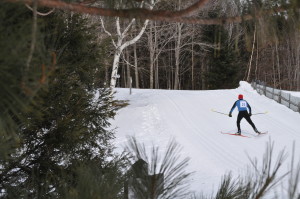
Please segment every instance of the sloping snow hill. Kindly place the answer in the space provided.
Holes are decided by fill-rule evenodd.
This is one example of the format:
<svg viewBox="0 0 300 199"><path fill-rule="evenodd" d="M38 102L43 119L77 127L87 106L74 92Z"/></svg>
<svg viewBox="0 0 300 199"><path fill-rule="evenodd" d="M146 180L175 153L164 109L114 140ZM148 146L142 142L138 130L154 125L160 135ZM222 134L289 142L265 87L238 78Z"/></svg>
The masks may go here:
<svg viewBox="0 0 300 199"><path fill-rule="evenodd" d="M261 160L266 148L266 144L271 140L275 145L274 153L276 158L279 152L285 147L287 152L290 154L294 140L296 144L296 152L299 158L300 146L300 114L293 111L284 106L279 104L272 100L260 95L246 82L240 82L240 86L236 89L220 90L194 91L154 90L138 89L134 89L131 96L128 89L117 89L116 98L122 100L129 100L130 105L120 110L115 118L115 120L111 121L113 127L116 127L116 138L115 143L120 151L127 144L127 135L134 135L139 141L149 145L153 144L162 147L173 137L183 147L181 156L190 157L189 168L190 171L195 171L191 184L191 189L206 194L210 194L217 189L222 177L226 173L231 172L235 175L241 174L251 162L248 158ZM267 135L256 137L252 127L243 119L241 123L242 133L252 138L249 138L221 134L220 131L229 132L236 132L236 123L237 109L233 113L233 117L231 118L225 115L216 113L210 110L213 109L227 114L235 101L236 101L239 94L243 94L245 99L251 104L253 114L268 111L268 114L253 115L251 118L260 131L268 131Z"/></svg>

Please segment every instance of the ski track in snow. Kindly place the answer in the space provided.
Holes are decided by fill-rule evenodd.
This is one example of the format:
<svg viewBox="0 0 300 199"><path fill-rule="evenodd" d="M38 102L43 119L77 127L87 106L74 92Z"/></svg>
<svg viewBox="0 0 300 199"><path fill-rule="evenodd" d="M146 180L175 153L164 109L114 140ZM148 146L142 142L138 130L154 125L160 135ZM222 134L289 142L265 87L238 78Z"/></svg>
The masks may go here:
<svg viewBox="0 0 300 199"><path fill-rule="evenodd" d="M183 128L186 132L193 133L189 139L188 138L189 143L191 141L195 142L195 145L192 146L196 146L199 147L205 146L205 149L202 151L210 151L213 156L222 161L226 162L226 165L234 166L234 163L238 163L238 159L235 162L231 161L236 159L234 158L236 157L232 156L229 152L227 157L223 156L222 153L223 148L222 148L213 140L211 138L208 134L205 134L205 131L201 130L201 127L197 126L190 120L188 119L191 117L186 116L184 112L176 102L166 95L164 96L168 97L170 103L174 106L175 110L179 115L176 117L180 117L181 121L180 121Z"/></svg>
<svg viewBox="0 0 300 199"><path fill-rule="evenodd" d="M118 111L115 120L111 121L112 127L116 127L116 136L115 143L118 148L118 151L122 151L127 142L127 135L135 136L139 142L145 143L146 147L159 146L162 151L167 144L173 137L183 148L180 155L183 157L190 157L189 171L195 172L191 181L191 189L208 195L217 189L223 175L231 171L234 176L242 175L250 164L250 159L257 158L258 162L262 162L262 158L266 148L266 145L270 140L275 143L274 156L276 159L278 153L285 147L290 155L293 142L296 142L296 155L300 150L300 127L299 123L300 119L300 114L293 111L284 106L279 104L272 100L260 95L245 82L241 82L240 87L236 89L220 90L198 91L182 91L133 89L133 94L129 95L128 89L117 89L116 99L129 100L130 105ZM222 134L220 132L230 132L235 133L236 129L236 122L237 110L234 110L232 118L211 111L212 108L221 112L228 113L236 99L238 94L242 94L252 107L252 113L263 112L268 111L268 114L258 115L250 117L261 132L268 131L267 135L255 137L255 134L251 126L243 119L241 123L242 133L252 138L247 138Z"/></svg>

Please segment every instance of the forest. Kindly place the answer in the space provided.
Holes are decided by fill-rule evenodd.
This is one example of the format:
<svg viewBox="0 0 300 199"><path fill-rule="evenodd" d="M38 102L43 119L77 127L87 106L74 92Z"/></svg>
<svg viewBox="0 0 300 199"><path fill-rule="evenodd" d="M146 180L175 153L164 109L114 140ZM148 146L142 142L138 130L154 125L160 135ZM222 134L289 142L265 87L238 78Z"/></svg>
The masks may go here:
<svg viewBox="0 0 300 199"><path fill-rule="evenodd" d="M149 21L146 30L129 20L121 22L108 18L109 22L101 22L103 38L107 38L114 45L112 53L108 48L108 53L114 55L114 60L119 56L118 87L129 87L131 77L133 82L133 87L141 88L197 90L231 88L236 87L240 79L250 82L254 80L260 80L275 88L294 90L299 90L299 25L297 13L291 12L275 13L268 17L258 17L252 20L243 20L239 23L209 24L193 24L193 19L188 23L171 23L159 21ZM239 1L212 1L197 13L196 17L205 19L214 18L229 18L235 16L242 16L249 13L264 12L256 10L268 10L281 4L275 1L260 2L254 1L249 4L243 4ZM158 1L155 6L160 9L180 10L183 6L180 0L169 4ZM126 42L134 39L141 31L145 31L139 40L120 52L116 50L121 45L127 46ZM107 61L106 79L110 79L111 61ZM133 32L127 32L129 28L133 28Z"/></svg>
<svg viewBox="0 0 300 199"><path fill-rule="evenodd" d="M191 90L207 90L236 88L240 80L249 82L259 80L274 88L300 91L300 3L296 0L162 0L93 0L75 1L37 0L1 0L0 5L0 101L0 198L124 198L124 184L129 174L125 172L132 163L132 157L138 158L142 147L134 138L128 148L130 154L116 154L112 143L115 131L111 130L109 120L114 118L117 111L129 103L115 100L113 96L115 87L128 88ZM187 174L182 170L184 165L171 165L173 156L166 156L166 168L174 166L175 175L169 179L172 183L163 190L163 198L187 198L178 194ZM157 191L149 192L147 198L159 198ZM145 191L138 181L136 191L143 195ZM146 179L147 186L153 186L153 179ZM170 144L170 151L177 151L176 145ZM266 179L267 185L271 184L270 179ZM238 198L245 198L244 194Z"/></svg>

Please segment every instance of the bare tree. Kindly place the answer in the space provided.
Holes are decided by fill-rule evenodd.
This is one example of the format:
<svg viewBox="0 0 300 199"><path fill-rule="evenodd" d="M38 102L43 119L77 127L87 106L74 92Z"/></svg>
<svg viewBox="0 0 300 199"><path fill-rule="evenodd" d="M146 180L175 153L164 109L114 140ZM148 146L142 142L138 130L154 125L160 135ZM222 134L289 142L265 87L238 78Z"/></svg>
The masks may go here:
<svg viewBox="0 0 300 199"><path fill-rule="evenodd" d="M182 28L183 24L179 23L177 23L176 26L177 38L176 36L175 43L175 71L174 76L175 74L174 81L174 88L175 90L179 89L179 74L180 60L179 62L180 56L181 47L182 35Z"/></svg>
<svg viewBox="0 0 300 199"><path fill-rule="evenodd" d="M139 76L138 67L137 60L138 62L137 58L137 54L136 50L137 52L136 46L136 42L133 47L134 47L134 62L135 76L135 80L136 88L139 88Z"/></svg>
<svg viewBox="0 0 300 199"><path fill-rule="evenodd" d="M115 21L116 29L116 35L113 35L115 34L110 32L105 28L105 24L103 19L101 16L101 24L104 30L111 38L113 44L115 48L114 58L113 60L111 77L110 86L111 89L114 89L116 85L116 81L119 76L118 71L119 64L121 55L124 49L129 46L135 43L140 39L146 28L148 24L149 20L145 20L143 24L141 29L136 36L128 40L126 40L129 35L130 30L136 22L136 19L132 19L125 27L123 31L121 30L120 17L116 17ZM151 4L148 4L149 10L153 9L154 6L157 1L153 0L151 0ZM140 7L144 6L144 2L141 2Z"/></svg>
<svg viewBox="0 0 300 199"><path fill-rule="evenodd" d="M154 22L151 21L150 24L149 28L147 32L147 42L149 53L149 74L150 88L159 88L159 57L162 52L166 50L166 46L174 37L173 28L172 30L172 25L166 23Z"/></svg>

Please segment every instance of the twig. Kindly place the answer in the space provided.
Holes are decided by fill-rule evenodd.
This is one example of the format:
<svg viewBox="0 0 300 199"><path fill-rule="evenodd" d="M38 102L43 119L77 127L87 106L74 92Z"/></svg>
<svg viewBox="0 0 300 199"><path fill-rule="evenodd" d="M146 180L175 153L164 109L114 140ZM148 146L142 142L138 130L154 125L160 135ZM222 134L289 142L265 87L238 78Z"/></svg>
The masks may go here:
<svg viewBox="0 0 300 199"><path fill-rule="evenodd" d="M34 0L33 5L33 23L32 28L31 43L29 55L26 63L25 74L29 70L29 66L32 59L35 47L36 42L36 38L37 22L37 6L38 0Z"/></svg>
<svg viewBox="0 0 300 199"><path fill-rule="evenodd" d="M37 12L38 15L42 16L46 16L54 12L55 8L52 8L51 10L46 13L42 13L38 11ZM33 7L32 9L28 4L25 4L26 7L32 11L34 11Z"/></svg>

